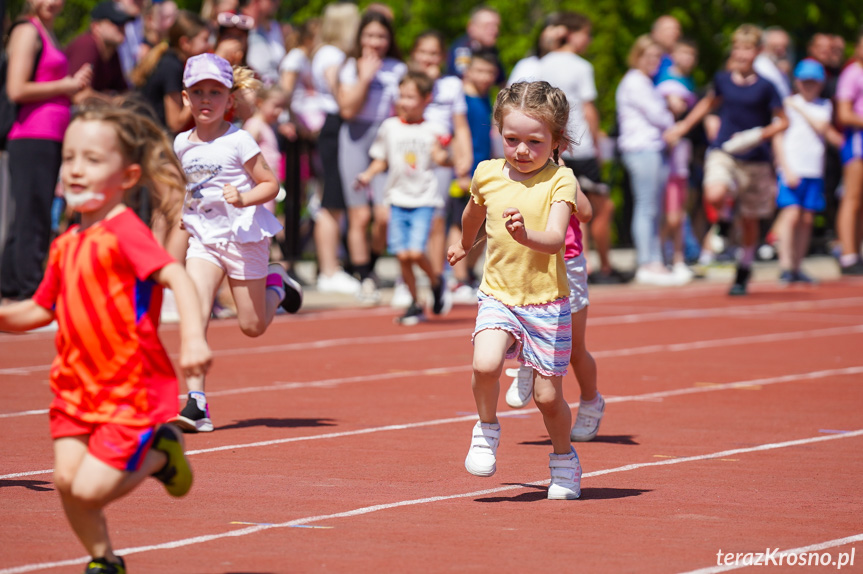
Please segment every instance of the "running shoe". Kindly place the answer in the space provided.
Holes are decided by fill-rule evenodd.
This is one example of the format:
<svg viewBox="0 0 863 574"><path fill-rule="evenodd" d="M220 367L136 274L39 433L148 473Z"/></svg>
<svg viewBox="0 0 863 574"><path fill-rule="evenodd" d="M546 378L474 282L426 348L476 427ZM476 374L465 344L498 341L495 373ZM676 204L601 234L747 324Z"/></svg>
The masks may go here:
<svg viewBox="0 0 863 574"><path fill-rule="evenodd" d="M572 441L579 442L585 442L593 440L597 435L601 420L604 414L605 402L601 395L597 394L599 401L599 406L586 405L580 402L575 422L572 429L570 437Z"/></svg>
<svg viewBox="0 0 863 574"><path fill-rule="evenodd" d="M184 432L212 432L214 428L210 417L208 404L205 405L204 410L201 410L196 400L190 396L187 401L186 405L177 417L171 421Z"/></svg>
<svg viewBox="0 0 863 574"><path fill-rule="evenodd" d="M413 302L401 317L396 318L396 323L400 325L409 326L415 325L425 321L425 315L423 309L415 302Z"/></svg>
<svg viewBox="0 0 863 574"><path fill-rule="evenodd" d="M547 496L548 499L559 500L565 500L576 499L580 497L580 483L582 471L578 457L574 448L572 448L571 453L566 455L550 454L549 466L551 478Z"/></svg>
<svg viewBox="0 0 863 574"><path fill-rule="evenodd" d="M432 286L433 302L433 306L432 310L435 315L446 315L451 309L453 303L451 293L447 286L446 280L441 274L437 286Z"/></svg>
<svg viewBox="0 0 863 574"><path fill-rule="evenodd" d="M268 273L277 275L282 279L284 295L281 300L280 305L287 313L296 313L301 309L303 298L303 293L302 288L298 281L291 277L281 265L277 263L271 263L268 267Z"/></svg>
<svg viewBox="0 0 863 574"><path fill-rule="evenodd" d="M748 284L751 274L751 269L747 267L737 266L736 277L734 282L728 293L731 296L743 296L747 294Z"/></svg>
<svg viewBox="0 0 863 574"><path fill-rule="evenodd" d="M522 408L530 402L533 393L534 377L533 368L522 365L517 368L507 369L504 374L514 378L506 394L506 402L512 408Z"/></svg>
<svg viewBox="0 0 863 574"><path fill-rule="evenodd" d="M498 447L500 435L500 424L483 423L478 420L472 431L472 438L470 448L465 461L465 467L468 472L477 476L490 477L496 472L496 451Z"/></svg>
<svg viewBox="0 0 863 574"><path fill-rule="evenodd" d="M153 442L152 449L165 453L167 461L163 468L152 475L164 484L167 491L171 496L181 497L188 493L192 485L193 479L193 473L184 452L184 440L181 432L173 424L167 423L161 425L156 432Z"/></svg>
<svg viewBox="0 0 863 574"><path fill-rule="evenodd" d="M125 564L123 558L118 556L117 559L120 562L108 562L106 558L94 558L89 562L85 571L85 574L126 574Z"/></svg>

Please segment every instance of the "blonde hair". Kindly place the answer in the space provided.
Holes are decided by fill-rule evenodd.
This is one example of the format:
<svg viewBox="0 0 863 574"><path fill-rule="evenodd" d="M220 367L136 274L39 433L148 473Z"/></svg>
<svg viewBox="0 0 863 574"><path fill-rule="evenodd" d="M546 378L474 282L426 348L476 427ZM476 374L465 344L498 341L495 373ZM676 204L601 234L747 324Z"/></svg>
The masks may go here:
<svg viewBox="0 0 863 574"><path fill-rule="evenodd" d="M354 46L360 19L359 10L355 4L346 2L336 2L328 5L324 11L320 26L320 35L321 45L334 45L346 53Z"/></svg>
<svg viewBox="0 0 863 574"><path fill-rule="evenodd" d="M561 143L567 147L573 145L573 141L567 130L570 108L564 92L544 81L522 82L515 83L499 92L494 105L493 114L494 121L500 132L506 114L514 110L519 111L543 123L550 131L555 145L554 152L554 161L557 162Z"/></svg>
<svg viewBox="0 0 863 574"><path fill-rule="evenodd" d="M254 72L250 68L243 66L233 66L233 86L232 91L249 90L256 93L263 87L263 83L256 77Z"/></svg>
<svg viewBox="0 0 863 574"><path fill-rule="evenodd" d="M637 68L639 60L647 50L650 47L660 45L649 35L645 34L638 37L633 44L628 54L627 61L629 68Z"/></svg>
<svg viewBox="0 0 863 574"><path fill-rule="evenodd" d="M181 207L181 203L171 204L170 199L184 196L186 183L184 172L180 163L173 151L173 146L166 134L146 113L139 103L130 98L109 103L98 100L88 100L80 107L70 123L78 121L88 121L101 122L112 126L116 134L120 152L127 164L138 164L141 168L141 177L136 186L129 190L125 196L128 204L138 191L144 189L150 194L151 204L169 220L173 220Z"/></svg>
<svg viewBox="0 0 863 574"><path fill-rule="evenodd" d="M144 86L167 50L173 49L179 53L180 40L185 37L191 39L207 28L207 24L201 17L194 13L186 10L179 10L175 21L168 31L167 40L161 42L148 51L142 60L130 73L130 78L134 86L139 87Z"/></svg>
<svg viewBox="0 0 863 574"><path fill-rule="evenodd" d="M761 45L762 31L760 27L750 24L743 24L736 29L732 35L732 45L741 44L748 45L752 47L757 48Z"/></svg>

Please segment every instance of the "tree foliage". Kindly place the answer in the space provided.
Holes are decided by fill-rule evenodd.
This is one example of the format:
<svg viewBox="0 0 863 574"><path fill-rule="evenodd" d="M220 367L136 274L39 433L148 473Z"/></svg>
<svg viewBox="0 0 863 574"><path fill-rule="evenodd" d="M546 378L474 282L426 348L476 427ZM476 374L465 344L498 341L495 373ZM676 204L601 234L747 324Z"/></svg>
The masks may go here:
<svg viewBox="0 0 863 574"><path fill-rule="evenodd" d="M626 56L635 38L648 31L654 19L661 14L671 14L680 20L685 36L695 40L700 49L700 64L695 78L698 85L704 85L723 62L728 48L728 38L735 27L744 22L765 26L780 26L788 30L796 44L798 58L805 54L805 43L817 31L839 34L852 44L863 21L863 0L539 0L486 0L486 4L498 10L503 15L499 44L502 60L508 69L532 50L544 15L557 10L571 10L585 13L592 19L594 39L587 56L595 68L602 124L609 125L614 111L614 91L626 68ZM417 34L427 29L438 29L451 41L463 34L470 10L483 3L477 0L450 2L438 0L384 0L395 12L395 28L399 45L406 54ZM89 11L99 0L66 0L64 9L56 24L56 31L61 43L66 43L87 27ZM329 0L281 0L279 18L297 24L321 14ZM176 0L182 8L198 11L202 0ZM8 13L13 17L20 12L24 0L11 0ZM361 0L361 8L368 4L370 0Z"/></svg>

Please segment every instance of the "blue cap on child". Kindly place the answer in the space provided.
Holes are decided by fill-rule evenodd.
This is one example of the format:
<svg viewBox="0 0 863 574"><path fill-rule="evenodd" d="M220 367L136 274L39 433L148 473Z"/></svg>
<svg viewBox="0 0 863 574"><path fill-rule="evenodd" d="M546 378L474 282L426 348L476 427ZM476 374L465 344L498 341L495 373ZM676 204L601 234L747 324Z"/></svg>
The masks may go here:
<svg viewBox="0 0 863 574"><path fill-rule="evenodd" d="M233 71L229 62L223 58L211 53L204 53L188 59L185 65L183 77L183 83L186 88L190 87L204 80L214 80L230 89L233 87Z"/></svg>
<svg viewBox="0 0 863 574"><path fill-rule="evenodd" d="M822 64L815 60L806 58L798 63L794 71L794 78L801 80L813 80L821 82L825 81L826 77L825 71Z"/></svg>

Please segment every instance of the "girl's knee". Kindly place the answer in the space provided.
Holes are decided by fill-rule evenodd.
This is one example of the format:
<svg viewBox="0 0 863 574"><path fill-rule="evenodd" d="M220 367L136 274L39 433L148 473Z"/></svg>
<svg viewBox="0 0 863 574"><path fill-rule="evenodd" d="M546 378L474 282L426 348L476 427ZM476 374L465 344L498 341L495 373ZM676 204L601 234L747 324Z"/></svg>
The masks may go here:
<svg viewBox="0 0 863 574"><path fill-rule="evenodd" d="M491 379L499 377L502 370L502 362L496 358L480 357L474 357L473 364L473 370L476 378L484 380Z"/></svg>
<svg viewBox="0 0 863 574"><path fill-rule="evenodd" d="M253 338L259 337L265 333L267 326L264 322L256 318L251 320L242 320L239 322L241 331L247 336Z"/></svg>
<svg viewBox="0 0 863 574"><path fill-rule="evenodd" d="M72 487L74 480L74 474L71 470L67 470L55 468L53 475L53 481L56 489L61 496L69 496L72 492Z"/></svg>

